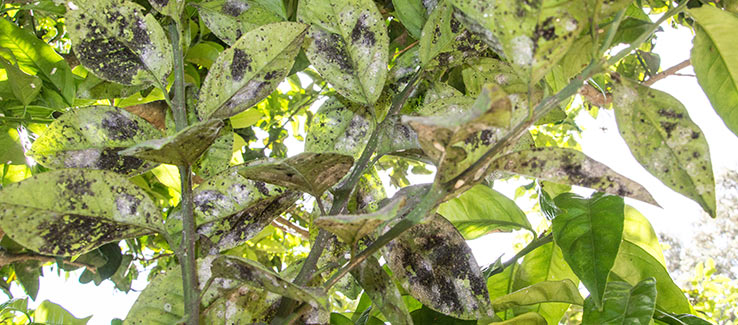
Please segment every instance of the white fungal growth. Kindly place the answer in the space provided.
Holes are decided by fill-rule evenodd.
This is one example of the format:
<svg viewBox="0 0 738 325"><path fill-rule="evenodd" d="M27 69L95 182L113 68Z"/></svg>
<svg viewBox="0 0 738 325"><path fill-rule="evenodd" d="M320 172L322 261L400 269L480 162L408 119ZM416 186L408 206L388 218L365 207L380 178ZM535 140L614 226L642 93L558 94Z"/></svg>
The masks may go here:
<svg viewBox="0 0 738 325"><path fill-rule="evenodd" d="M567 19L564 23L564 29L568 32L572 32L576 30L578 26L576 20L571 19Z"/></svg>
<svg viewBox="0 0 738 325"><path fill-rule="evenodd" d="M163 306L164 311L169 313L170 312L172 311L172 305L169 303L165 303Z"/></svg>
<svg viewBox="0 0 738 325"><path fill-rule="evenodd" d="M532 39L526 36L522 35L516 37L511 40L511 51L510 56L513 62L518 65L528 65L532 63L533 59L533 47L534 45Z"/></svg>

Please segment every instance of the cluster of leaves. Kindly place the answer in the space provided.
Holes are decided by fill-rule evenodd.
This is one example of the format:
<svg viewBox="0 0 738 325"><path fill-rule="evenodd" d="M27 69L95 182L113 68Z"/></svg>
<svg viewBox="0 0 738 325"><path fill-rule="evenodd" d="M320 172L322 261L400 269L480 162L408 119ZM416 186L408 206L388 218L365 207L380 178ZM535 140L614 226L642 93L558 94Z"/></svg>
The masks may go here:
<svg viewBox="0 0 738 325"><path fill-rule="evenodd" d="M715 216L715 187L707 141L680 101L644 83L659 72L658 55L651 53L660 24L669 20L696 30L692 59L699 82L730 129L737 132L738 64L732 54L738 19L731 11L698 2L514 0L371 1L367 0L206 0L200 1L44 0L0 6L0 132L3 188L0 192L1 263L6 285L15 279L35 298L42 263L54 262L65 271L85 267L80 282L112 280L120 290L128 290L140 267L156 263L151 281L127 316L126 323L214 323L290 322L348 324L476 323L531 324L557 323L572 305L581 307L584 324L623 323L705 324L666 270L664 257L652 227L638 211L624 204L623 196L657 204L642 186L576 150L573 98L581 88L595 88L614 105L619 131L638 161L656 177ZM534 239L510 260L480 268L465 241L487 234L527 229ZM493 179L512 174L533 177L545 222L536 228L515 202L489 187ZM433 184L410 185L407 172L427 173L429 164L437 169ZM403 188L389 199L377 171L392 170L392 184ZM286 139L304 140L305 152L288 157ZM592 188L598 192L585 199L556 183ZM664 13L654 23L647 13Z"/></svg>

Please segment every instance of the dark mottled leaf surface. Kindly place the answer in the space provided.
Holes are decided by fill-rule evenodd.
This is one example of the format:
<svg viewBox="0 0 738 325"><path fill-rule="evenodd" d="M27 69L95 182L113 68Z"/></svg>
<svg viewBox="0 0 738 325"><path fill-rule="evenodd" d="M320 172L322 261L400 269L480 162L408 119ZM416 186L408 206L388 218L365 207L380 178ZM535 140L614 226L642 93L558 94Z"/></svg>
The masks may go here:
<svg viewBox="0 0 738 325"><path fill-rule="evenodd" d="M365 148L367 142L375 128L375 120L362 106L343 103L336 98L331 98L322 105L313 118L307 133L305 144L305 152L334 153L353 156L357 160Z"/></svg>
<svg viewBox="0 0 738 325"><path fill-rule="evenodd" d="M201 156L215 140L224 124L221 120L212 119L210 120L191 125L175 134L171 136L163 138L155 139L140 143L120 152L120 154L139 158L161 163L176 165L192 164Z"/></svg>
<svg viewBox="0 0 738 325"><path fill-rule="evenodd" d="M377 306L391 324L413 324L411 317L399 291L395 284L379 263L375 256L371 256L356 267L351 273L354 278L358 281L365 292L372 299L372 303Z"/></svg>
<svg viewBox="0 0 738 325"><path fill-rule="evenodd" d="M227 44L232 45L244 34L260 26L270 23L279 22L282 18L257 1L243 0L213 0L201 2L197 7L200 16L207 27L217 36Z"/></svg>

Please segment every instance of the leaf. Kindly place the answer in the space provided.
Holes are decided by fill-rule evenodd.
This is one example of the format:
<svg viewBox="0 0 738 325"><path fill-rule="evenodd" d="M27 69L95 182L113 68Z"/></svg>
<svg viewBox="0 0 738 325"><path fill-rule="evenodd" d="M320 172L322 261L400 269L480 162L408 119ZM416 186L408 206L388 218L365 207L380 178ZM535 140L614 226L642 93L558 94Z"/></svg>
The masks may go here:
<svg viewBox="0 0 738 325"><path fill-rule="evenodd" d="M731 13L711 6L701 6L703 7L689 9L689 13L698 23L691 53L691 60L698 82L708 97L714 109L733 133L738 135L738 90L738 59L734 54L738 49L733 32L738 28L738 17Z"/></svg>
<svg viewBox="0 0 738 325"><path fill-rule="evenodd" d="M327 154L305 152L276 162L268 162L246 166L238 173L247 178L287 187L319 197L327 189L335 184L347 174L353 164L353 158L344 155L325 153Z"/></svg>
<svg viewBox="0 0 738 325"><path fill-rule="evenodd" d="M442 314L435 311L431 309L424 305L422 308L415 310L411 313L412 319L414 324L424 324L447 325L470 325L477 324L477 320L465 320L459 319Z"/></svg>
<svg viewBox="0 0 738 325"><path fill-rule="evenodd" d="M43 84L40 78L36 76L27 74L18 67L1 57L0 58L0 64L4 69L8 77L8 79L13 81L10 85L11 90L16 99L17 99L25 106L29 105L37 96L41 90Z"/></svg>
<svg viewBox="0 0 738 325"><path fill-rule="evenodd" d="M547 323L545 319L539 314L534 312L530 312L520 315L516 316L510 319L500 322L494 324L501 325L546 325Z"/></svg>
<svg viewBox="0 0 738 325"><path fill-rule="evenodd" d="M352 246L356 245L362 238L375 232L379 226L387 221L397 217L400 207L404 205L405 199L401 197L391 202L378 211L372 213L356 215L345 215L323 216L315 219L314 222L317 226L333 233L344 242Z"/></svg>
<svg viewBox="0 0 738 325"><path fill-rule="evenodd" d="M184 2L173 0L175 1L169 0L150 0L149 3L154 9L160 13L171 17L175 19L179 18L184 8Z"/></svg>
<svg viewBox="0 0 738 325"><path fill-rule="evenodd" d="M52 122L45 131L33 144L28 154L47 168L89 168L107 170L126 175L131 176L141 173L155 166L138 158L119 155L121 150L145 141L161 137L162 133L152 125L141 118L122 109L110 106L91 106L74 110L66 113Z"/></svg>
<svg viewBox="0 0 738 325"><path fill-rule="evenodd" d="M376 151L378 155L390 154L400 156L422 156L422 151L417 134L409 125L400 123L399 119L392 123L392 127L380 129L380 139Z"/></svg>
<svg viewBox="0 0 738 325"><path fill-rule="evenodd" d="M92 316L92 315L82 319L74 317L72 314L61 306L48 300L44 300L35 310L33 314L33 319L35 323L46 324L86 325Z"/></svg>
<svg viewBox="0 0 738 325"><path fill-rule="evenodd" d="M713 324L705 320L693 315L689 314L675 314L671 313L663 312L657 309L654 316L654 319L662 322L669 325L708 325Z"/></svg>
<svg viewBox="0 0 738 325"><path fill-rule="evenodd" d="M335 153L352 156L358 160L376 126L374 120L364 108L358 105L346 105L334 97L325 102L316 113L307 132L305 143L305 151L323 153Z"/></svg>
<svg viewBox="0 0 738 325"><path fill-rule="evenodd" d="M561 209L561 213L552 220L553 235L556 243L561 249L564 257L574 273L578 276L593 298L595 306L601 307L608 275L618 254L618 250L622 237L624 217L624 203L621 197L605 195L601 193L595 193L588 200L571 193L564 193L555 198L556 205Z"/></svg>
<svg viewBox="0 0 738 325"><path fill-rule="evenodd" d="M395 8L395 14L396 16L411 36L416 39L420 39L423 26L425 25L427 14L432 8L425 8L425 2L421 0L392 0L393 7Z"/></svg>
<svg viewBox="0 0 738 325"><path fill-rule="evenodd" d="M212 119L191 125L172 136L146 141L119 152L122 155L132 156L156 162L174 165L188 165L194 163L208 148L215 140L224 124L222 120Z"/></svg>
<svg viewBox="0 0 738 325"><path fill-rule="evenodd" d="M471 240L492 232L509 232L523 228L535 233L526 216L514 202L502 194L487 186L481 185L476 185L459 196L441 204L437 211L448 220L461 232L465 239Z"/></svg>
<svg viewBox="0 0 738 325"><path fill-rule="evenodd" d="M330 310L330 306L327 298L323 293L314 292L309 288L302 287L294 284L256 262L248 259L225 255L217 257L214 261L211 269L213 276L236 280L256 288L263 288L271 292L297 300L313 304L316 304L326 310Z"/></svg>
<svg viewBox="0 0 738 325"><path fill-rule="evenodd" d="M358 281L365 292L372 300L373 305L377 306L390 324L414 324L399 291L394 283L386 272L380 265L378 260L374 256L370 256L355 268L351 273L354 278Z"/></svg>
<svg viewBox="0 0 738 325"><path fill-rule="evenodd" d="M529 176L553 182L582 186L590 188L610 194L634 198L649 203L657 205L655 201L643 186L617 173L605 165L590 158L580 151L572 149L553 147L542 147L513 152L499 157L492 162L490 168Z"/></svg>
<svg viewBox="0 0 738 325"><path fill-rule="evenodd" d="M211 68L202 85L199 95L200 100L196 110L201 119L214 118L227 118L235 115L251 107L270 94L287 75L301 46L307 26L303 24L291 22L279 22L261 26L246 33L235 42L233 46L222 52Z"/></svg>
<svg viewBox="0 0 738 325"><path fill-rule="evenodd" d="M93 270L87 268L80 277L79 282L82 283L87 283L94 280L95 284L98 285L103 281L113 276L122 264L123 258L120 248L117 243L109 243L104 245L103 245L94 251L86 254L97 253L104 262Z"/></svg>
<svg viewBox="0 0 738 325"><path fill-rule="evenodd" d="M419 40L420 56L423 68L428 66L434 58L436 58L440 53L450 51L456 39L462 31L462 27L459 21L453 18L453 8L447 1L442 1L430 14L426 23L423 25L422 34Z"/></svg>
<svg viewBox="0 0 738 325"><path fill-rule="evenodd" d="M601 309L597 308L589 297L584 305L583 324L646 324L650 323L655 309L655 304L657 293L655 279L650 278L642 281L636 285L632 286L626 282L615 281L607 283L607 287L603 299L603 305Z"/></svg>
<svg viewBox="0 0 738 325"><path fill-rule="evenodd" d="M618 79L613 90L616 120L621 134L634 156L643 167L669 187L695 201L714 218L716 214L715 186L708 145L703 133L691 120L684 106L676 99L667 93L636 84L628 80Z"/></svg>
<svg viewBox="0 0 738 325"><path fill-rule="evenodd" d="M197 6L200 16L207 27L219 38L229 45L234 45L237 40L244 34L260 26L280 21L283 19L262 5L257 1L243 0L209 0L201 3Z"/></svg>
<svg viewBox="0 0 738 325"><path fill-rule="evenodd" d="M163 228L159 210L144 191L130 183L125 177L115 173L97 170L62 169L38 174L24 181L11 184L0 190L0 226L10 238L29 249L43 254L69 256L87 252L106 243L159 231Z"/></svg>
<svg viewBox="0 0 738 325"><path fill-rule="evenodd" d="M568 279L560 281L547 281L539 282L504 296L496 298L492 302L492 306L497 312L517 306L531 305L550 302L555 302L571 304L583 305L584 301L579 292L576 284Z"/></svg>
<svg viewBox="0 0 738 325"><path fill-rule="evenodd" d="M436 213L423 223L414 226L382 248L382 253L394 275L410 294L426 306L447 315L464 319L476 319L493 315L494 311L490 305L485 281L470 249L459 232L455 229L451 223Z"/></svg>
<svg viewBox="0 0 738 325"><path fill-rule="evenodd" d="M209 178L214 176L218 173L229 168L233 152L234 136L234 132L224 132L225 134L218 137L213 143L203 154L193 167L193 171L198 175L204 178Z"/></svg>
<svg viewBox="0 0 738 325"><path fill-rule="evenodd" d="M4 126L0 128L0 163L5 164L12 164L14 165L25 164L25 157L23 148L20 144L18 135L16 130Z"/></svg>
<svg viewBox="0 0 738 325"><path fill-rule="evenodd" d="M494 50L503 55L516 66L518 73L526 79L530 85L537 83L565 54L578 34L582 31L587 24L587 15L580 1L558 1L554 3L540 1L532 2L524 2L512 0L489 2L482 0L451 0L451 3L473 22L480 25L487 30L483 37Z"/></svg>
<svg viewBox="0 0 738 325"><path fill-rule="evenodd" d="M663 253L662 248L657 235L655 231L646 217L642 215L639 211L629 205L625 205L624 213L625 217L624 223L623 240L626 240L636 245L648 253L663 265L665 266L666 262Z"/></svg>
<svg viewBox="0 0 738 325"><path fill-rule="evenodd" d="M665 266L646 251L628 240L623 240L621 245L610 275L612 280L625 281L633 285L651 277L655 278L658 295L656 301L658 308L676 313L688 313L692 312L689 302L679 287L672 280Z"/></svg>
<svg viewBox="0 0 738 325"><path fill-rule="evenodd" d="M38 38L34 35L20 28L13 23L3 18L0 22L0 48L8 49L12 56L8 55L7 51L0 51L0 56L12 61L16 60L21 69L28 73L34 73L43 80L48 81L48 85L53 85L52 89L62 95L65 102L69 105L73 105L75 96L74 76L68 64L64 61L63 57L56 53L53 48L44 41ZM66 29L71 29L68 25Z"/></svg>
<svg viewBox="0 0 738 325"><path fill-rule="evenodd" d="M152 14L143 15L143 8L133 2L108 0L74 0L69 3L65 19L68 23L67 28L75 55L88 70L103 79L126 85L161 84L169 74L172 68L172 49L163 29Z"/></svg>
<svg viewBox="0 0 738 325"><path fill-rule="evenodd" d="M154 320L160 324L176 324L182 320L185 314L181 267L179 266L172 266L163 271L165 272L154 277L138 297L126 316L125 324L149 324ZM200 281L206 281L208 277L204 278L200 276Z"/></svg>
<svg viewBox="0 0 738 325"><path fill-rule="evenodd" d="M372 0L308 0L299 2L297 17L299 21L310 25L305 52L310 62L321 75L342 95L354 102L365 104L374 104L380 96L387 74L389 42L385 25L385 21Z"/></svg>
<svg viewBox="0 0 738 325"><path fill-rule="evenodd" d="M40 278L42 275L41 263L31 260L23 261L13 263L13 269L17 280L21 285L27 296L34 300L36 299L39 291Z"/></svg>

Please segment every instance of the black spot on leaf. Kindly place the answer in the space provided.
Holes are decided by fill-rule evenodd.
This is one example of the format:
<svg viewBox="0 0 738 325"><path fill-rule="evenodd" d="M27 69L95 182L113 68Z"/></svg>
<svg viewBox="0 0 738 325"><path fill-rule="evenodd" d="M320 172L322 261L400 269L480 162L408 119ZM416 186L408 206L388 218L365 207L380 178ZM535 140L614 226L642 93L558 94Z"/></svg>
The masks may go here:
<svg viewBox="0 0 738 325"><path fill-rule="evenodd" d="M661 108L663 109L659 109L658 114L662 116L674 119L679 119L683 118L683 114L681 113L677 113L673 111L665 109Z"/></svg>
<svg viewBox="0 0 738 325"><path fill-rule="evenodd" d="M128 140L134 137L140 130L137 121L133 120L118 112L107 111L101 123L107 133L109 138L113 140Z"/></svg>
<svg viewBox="0 0 738 325"><path fill-rule="evenodd" d="M48 246L42 248L42 251L57 255L71 255L81 253L83 249L109 242L126 236L125 235L131 232L131 228L125 225L109 223L99 218L76 214L66 214L58 219L41 223L37 228L42 232L41 236Z"/></svg>
<svg viewBox="0 0 738 325"><path fill-rule="evenodd" d="M345 49L345 44L339 35L322 31L318 33L317 32L314 41L318 52L319 52L332 63L337 65L342 70L347 73L351 73L355 70L349 60L348 54Z"/></svg>
<svg viewBox="0 0 738 325"><path fill-rule="evenodd" d="M366 24L367 15L363 13L357 20L357 22L352 30L351 35L351 41L355 44L360 43L368 47L372 46L376 43L374 31L373 33Z"/></svg>
<svg viewBox="0 0 738 325"><path fill-rule="evenodd" d="M252 72L252 68L250 65L253 59L246 53L242 50L237 48L234 51L234 53L231 65L231 72L234 81L238 81L242 80L244 75L247 70Z"/></svg>
<svg viewBox="0 0 738 325"><path fill-rule="evenodd" d="M245 11L249 9L249 5L247 2L235 0L227 0L222 7L222 11L223 13L231 16L236 17L240 15Z"/></svg>
<svg viewBox="0 0 738 325"><path fill-rule="evenodd" d="M264 182L257 181L256 180L255 185L261 194L265 195L269 195L269 191L266 186Z"/></svg>
<svg viewBox="0 0 738 325"><path fill-rule="evenodd" d="M130 156L122 156L118 155L118 151L122 150L122 148L106 148L102 150L98 159L95 163L95 167L98 169L107 170L122 174L127 174L141 167L144 163L144 161L138 158Z"/></svg>

